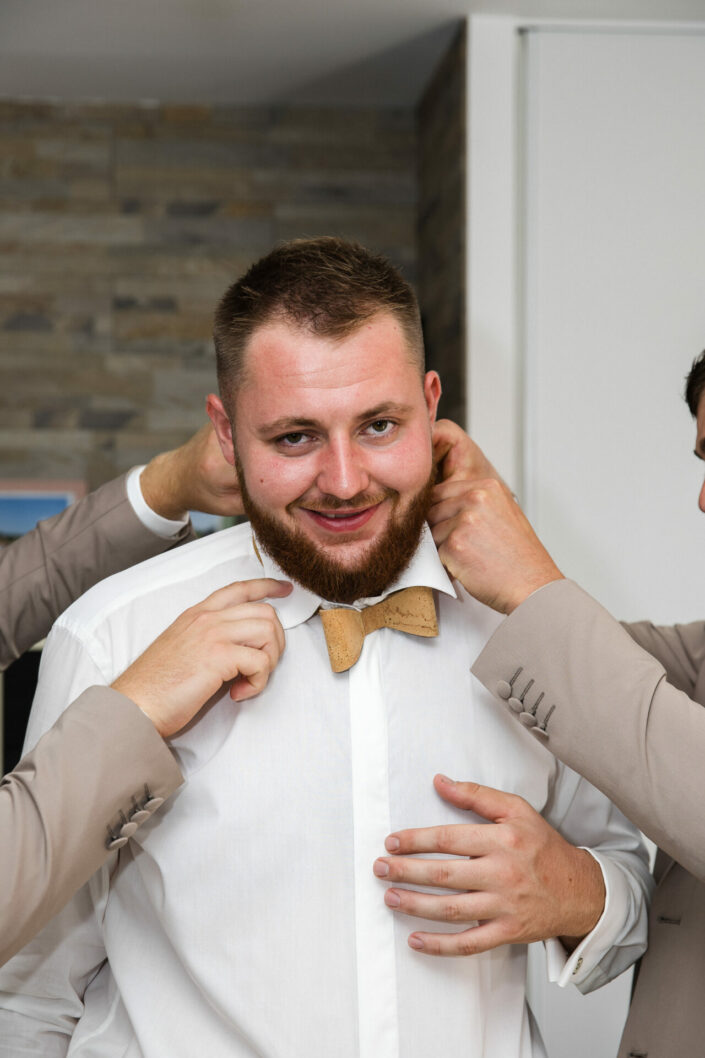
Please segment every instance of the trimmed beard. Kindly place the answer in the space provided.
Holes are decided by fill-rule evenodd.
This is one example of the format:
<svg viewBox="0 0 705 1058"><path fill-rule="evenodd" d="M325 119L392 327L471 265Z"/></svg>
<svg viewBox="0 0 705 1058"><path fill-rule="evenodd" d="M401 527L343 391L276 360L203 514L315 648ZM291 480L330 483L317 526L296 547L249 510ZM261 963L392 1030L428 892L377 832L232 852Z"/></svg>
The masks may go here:
<svg viewBox="0 0 705 1058"><path fill-rule="evenodd" d="M338 562L322 547L316 544L296 525L289 527L254 502L247 489L243 468L236 455L235 465L239 481L244 509L255 533L258 543L286 575L319 597L328 601L350 604L359 599L379 596L402 575L416 552L431 504L432 491L436 478L435 466L426 483L402 513L393 507L388 525L380 537L371 544L361 557L357 566L348 567ZM342 502L331 495L325 507L330 510L340 509ZM344 503L352 507L364 505L364 496L357 496ZM389 490L384 498L399 496L394 490Z"/></svg>

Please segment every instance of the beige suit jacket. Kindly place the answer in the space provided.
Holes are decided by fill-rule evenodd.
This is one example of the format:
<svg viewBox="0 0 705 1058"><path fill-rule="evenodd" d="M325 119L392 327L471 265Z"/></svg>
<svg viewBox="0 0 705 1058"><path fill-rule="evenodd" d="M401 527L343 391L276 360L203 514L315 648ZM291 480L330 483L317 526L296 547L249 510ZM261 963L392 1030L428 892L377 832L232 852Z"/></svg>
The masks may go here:
<svg viewBox="0 0 705 1058"><path fill-rule="evenodd" d="M657 886L650 917L650 947L642 962L618 1058L672 1058L705 1053L705 858L705 622L660 629L646 622L622 627L597 603L571 581L558 581L533 594L503 622L474 664L473 673L556 755L606 793L661 848L655 870Z"/></svg>
<svg viewBox="0 0 705 1058"><path fill-rule="evenodd" d="M175 760L147 717L132 702L106 687L89 688L0 785L0 963L8 959L40 929L105 860L109 845L123 841L122 829L129 823L128 832L149 816L183 781ZM0 669L47 633L53 621L72 601L99 579L184 541L191 533L187 527L176 541L161 539L142 526L127 499L124 477L102 487L65 512L43 523L34 531L0 551Z"/></svg>

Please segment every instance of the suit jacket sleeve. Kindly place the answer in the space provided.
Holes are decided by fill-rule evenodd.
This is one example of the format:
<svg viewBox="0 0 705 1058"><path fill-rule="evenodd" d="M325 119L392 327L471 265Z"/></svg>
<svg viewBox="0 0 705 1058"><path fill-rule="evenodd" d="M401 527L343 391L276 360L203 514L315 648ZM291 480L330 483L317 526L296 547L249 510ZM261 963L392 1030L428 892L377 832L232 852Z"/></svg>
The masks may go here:
<svg viewBox="0 0 705 1058"><path fill-rule="evenodd" d="M183 781L174 757L150 721L133 702L109 688L96 685L85 690L0 785L0 839L3 867L0 883L0 965L11 957L51 918L107 859L110 843L120 839L122 828L136 816L141 824Z"/></svg>
<svg viewBox="0 0 705 1058"><path fill-rule="evenodd" d="M0 669L4 668L47 633L55 619L77 598L101 579L181 543L191 535L190 524L175 539L164 539L153 533L141 523L128 500L124 475L103 486L58 515L39 523L36 529L0 551Z"/></svg>
<svg viewBox="0 0 705 1058"><path fill-rule="evenodd" d="M700 879L705 880L705 815L701 806L705 789L705 709L691 698L701 653L705 650L705 629L703 624L663 630L645 624L629 626L629 633L575 583L565 580L554 582L534 593L500 625L472 667L474 675L522 722L562 760L603 791L649 837ZM657 659L644 651L638 642L655 651ZM666 681L671 674L677 686Z"/></svg>
<svg viewBox="0 0 705 1058"><path fill-rule="evenodd" d="M175 759L148 719L132 702L108 688L96 686L85 691L0 786L0 840L3 868L0 884L0 963L5 961L53 916L106 859L108 833L119 839L120 829L136 815L141 822L183 781ZM162 539L144 527L129 503L123 476L104 486L0 552L0 669L47 633L55 618L78 596L103 577L183 542L190 534L189 526L175 539Z"/></svg>

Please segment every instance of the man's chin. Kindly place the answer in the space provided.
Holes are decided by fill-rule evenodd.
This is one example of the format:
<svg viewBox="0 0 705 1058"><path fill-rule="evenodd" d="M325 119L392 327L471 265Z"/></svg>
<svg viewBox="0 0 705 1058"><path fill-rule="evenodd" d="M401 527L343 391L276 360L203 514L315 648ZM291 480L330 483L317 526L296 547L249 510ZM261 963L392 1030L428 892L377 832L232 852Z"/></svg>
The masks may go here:
<svg viewBox="0 0 705 1058"><path fill-rule="evenodd" d="M370 554L375 548L380 540L384 539L386 526L372 537L361 539L359 534L351 532L337 535L332 540L300 529L300 533L308 542L314 548L332 564L336 565L343 571L355 571L363 568Z"/></svg>
<svg viewBox="0 0 705 1058"><path fill-rule="evenodd" d="M431 497L432 480L427 483L403 510L399 510L396 502L390 503L388 513L384 510L385 504L378 505L374 517L352 533L327 532L324 528L307 522L303 510L289 509L287 518L276 517L254 503L248 492L243 474L239 468L243 503L260 546L274 560L285 575L321 598L333 602L348 603L382 594L395 582L410 562L419 543Z"/></svg>

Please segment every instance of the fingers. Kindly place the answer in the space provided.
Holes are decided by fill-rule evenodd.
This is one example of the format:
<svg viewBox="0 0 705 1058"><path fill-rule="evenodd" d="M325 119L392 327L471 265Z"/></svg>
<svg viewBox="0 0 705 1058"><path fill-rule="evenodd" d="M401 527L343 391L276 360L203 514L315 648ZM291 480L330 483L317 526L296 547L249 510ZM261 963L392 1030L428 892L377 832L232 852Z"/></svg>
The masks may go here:
<svg viewBox="0 0 705 1058"><path fill-rule="evenodd" d="M509 942L508 936L501 920L494 920L457 933L438 933L418 932L412 933L408 939L408 945L415 950L429 955L459 957L478 954Z"/></svg>
<svg viewBox="0 0 705 1058"><path fill-rule="evenodd" d="M375 875L389 882L428 886L465 891L479 887L482 883L480 876L482 868L468 858L438 860L418 859L401 857L388 859L383 857L375 861L373 868Z"/></svg>
<svg viewBox="0 0 705 1058"><path fill-rule="evenodd" d="M401 830L389 835L385 841L385 849L394 856L433 852L464 856L476 856L485 855L497 846L499 838L496 828L484 824L470 823ZM471 782L456 782L443 775L435 775L434 784L437 791L445 800L494 823L501 823L519 816L536 814L533 808L521 797Z"/></svg>
<svg viewBox="0 0 705 1058"><path fill-rule="evenodd" d="M441 419L434 424L433 435L434 459L439 466L444 480L484 478L494 478L501 480L495 469L487 459L482 451L459 426L449 420Z"/></svg>
<svg viewBox="0 0 705 1058"><path fill-rule="evenodd" d="M385 840L385 848L393 855L412 855L432 852L460 856L477 856L487 854L494 846L492 829L484 824L448 824L434 827L410 829L395 832Z"/></svg>
<svg viewBox="0 0 705 1058"><path fill-rule="evenodd" d="M255 578L248 580L234 582L215 591L191 609L217 610L263 599L285 597L294 589L290 582L277 580L270 578Z"/></svg>
<svg viewBox="0 0 705 1058"><path fill-rule="evenodd" d="M457 782L441 774L434 776L434 788L446 800L485 819L498 823L529 812L534 814L534 810L522 797L472 782Z"/></svg>
<svg viewBox="0 0 705 1058"><path fill-rule="evenodd" d="M238 674L230 690L230 697L235 701L242 701L257 696L265 688L278 659L272 659L267 650L246 646L239 646L236 655Z"/></svg>
<svg viewBox="0 0 705 1058"><path fill-rule="evenodd" d="M285 647L285 634L275 609L261 599L281 597L291 592L291 584L268 578L257 578L225 586L181 614L111 686L136 702L152 720L159 733L166 737L173 734L189 722L203 705L226 684L231 684L229 692L234 701L253 697L264 689Z"/></svg>
<svg viewBox="0 0 705 1058"><path fill-rule="evenodd" d="M385 904L393 910L413 917L417 917L432 921L466 925L485 919L495 918L498 911L498 902L494 894L482 892L441 895L427 894L401 888L387 890L385 894Z"/></svg>
<svg viewBox="0 0 705 1058"><path fill-rule="evenodd" d="M220 647L226 654L232 647L245 646L264 651L268 654L274 667L285 647L285 633L274 611L267 604L242 604L220 613L214 619L218 621L213 647Z"/></svg>

